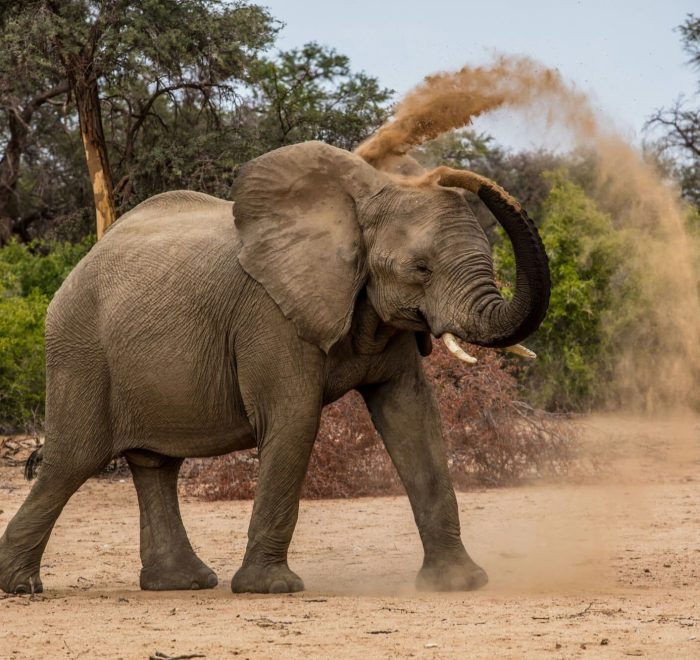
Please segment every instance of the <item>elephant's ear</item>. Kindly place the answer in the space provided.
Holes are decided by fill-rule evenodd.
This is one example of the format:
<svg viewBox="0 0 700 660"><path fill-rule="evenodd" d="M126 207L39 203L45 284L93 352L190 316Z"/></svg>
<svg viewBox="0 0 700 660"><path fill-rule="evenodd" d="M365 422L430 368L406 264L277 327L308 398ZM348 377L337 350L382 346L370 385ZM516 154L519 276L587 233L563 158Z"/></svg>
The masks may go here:
<svg viewBox="0 0 700 660"><path fill-rule="evenodd" d="M261 284L287 317L293 322L300 337L319 346L326 352L349 331L355 300L366 278L363 240L354 198L348 191L348 181L361 159L339 149L315 142L282 148L255 159L243 168L234 185L233 193L235 222L242 244L239 260L246 272Z"/></svg>

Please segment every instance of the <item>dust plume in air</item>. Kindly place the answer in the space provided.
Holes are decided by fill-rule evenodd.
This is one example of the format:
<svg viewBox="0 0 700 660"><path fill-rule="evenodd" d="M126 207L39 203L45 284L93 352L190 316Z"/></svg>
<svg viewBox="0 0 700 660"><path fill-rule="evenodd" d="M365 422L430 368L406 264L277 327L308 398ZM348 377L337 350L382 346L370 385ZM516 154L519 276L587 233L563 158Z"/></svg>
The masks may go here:
<svg viewBox="0 0 700 660"><path fill-rule="evenodd" d="M686 221L687 211L675 188L660 177L653 165L645 161L641 152L619 135L605 117L594 111L586 95L564 80L556 70L546 68L529 58L500 56L488 66L466 66L457 72L430 75L396 106L393 118L356 149L358 154L377 167L450 130L468 125L475 118L503 107L524 112L526 116L544 118L548 126L564 127L578 147L594 150L598 158L597 200L613 210L614 222L629 231L637 301L646 310L639 322L624 325L626 334L614 366L616 377L607 385L611 407L658 412L696 407L700 394L700 302L698 292L698 240L690 234ZM615 333L628 310L614 310L604 324L607 332Z"/></svg>
<svg viewBox="0 0 700 660"><path fill-rule="evenodd" d="M569 126L574 123L589 133L595 130L595 119L586 102L585 96L566 85L557 71L545 68L528 58L500 56L492 65L475 67L467 66L456 72L435 74L427 77L396 106L392 119L356 149L356 153L375 166L381 166L383 159L405 154L413 148L450 130L468 125L476 117L505 106L527 108L542 104L545 96L564 104L563 108L551 108L553 121L555 111Z"/></svg>

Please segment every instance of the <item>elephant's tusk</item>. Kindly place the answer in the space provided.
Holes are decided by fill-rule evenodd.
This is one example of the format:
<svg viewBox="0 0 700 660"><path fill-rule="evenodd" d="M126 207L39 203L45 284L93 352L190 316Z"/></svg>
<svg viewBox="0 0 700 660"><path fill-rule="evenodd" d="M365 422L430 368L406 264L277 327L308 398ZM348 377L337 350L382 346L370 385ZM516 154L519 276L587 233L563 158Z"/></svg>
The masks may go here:
<svg viewBox="0 0 700 660"><path fill-rule="evenodd" d="M532 351L521 344L517 344L512 346L505 348L506 351L520 356L529 359L536 359L537 357L536 353Z"/></svg>
<svg viewBox="0 0 700 660"><path fill-rule="evenodd" d="M477 363L477 359L470 355L459 346L455 337L455 336L450 333L443 333L441 338L448 350L456 357L460 360L468 364L472 365Z"/></svg>

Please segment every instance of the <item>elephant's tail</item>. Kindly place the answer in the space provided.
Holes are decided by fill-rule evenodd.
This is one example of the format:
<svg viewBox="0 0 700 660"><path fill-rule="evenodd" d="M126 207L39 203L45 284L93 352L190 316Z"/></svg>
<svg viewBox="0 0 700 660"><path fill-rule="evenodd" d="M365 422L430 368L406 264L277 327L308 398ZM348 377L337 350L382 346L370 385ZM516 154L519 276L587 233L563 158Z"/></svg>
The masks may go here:
<svg viewBox="0 0 700 660"><path fill-rule="evenodd" d="M43 460L43 447L40 447L31 453L26 462L24 468L24 475L27 481L35 478L39 467Z"/></svg>

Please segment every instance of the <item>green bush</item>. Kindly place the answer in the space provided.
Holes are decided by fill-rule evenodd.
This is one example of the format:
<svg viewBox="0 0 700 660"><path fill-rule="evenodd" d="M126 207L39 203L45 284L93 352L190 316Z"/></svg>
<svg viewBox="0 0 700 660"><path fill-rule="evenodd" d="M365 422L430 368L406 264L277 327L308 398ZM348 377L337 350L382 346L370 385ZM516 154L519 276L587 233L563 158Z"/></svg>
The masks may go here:
<svg viewBox="0 0 700 660"><path fill-rule="evenodd" d="M538 353L538 360L522 370L521 379L532 403L554 410L575 410L588 409L599 403L606 390L600 385L611 377L614 366L615 336L602 326L614 316L621 325L633 322L638 308L632 303L635 275L631 259L635 246L624 230L616 229L609 215L602 213L580 187L568 180L563 172L549 173L553 186L543 205L540 231L550 262L552 287L549 311L541 327L527 343ZM499 275L506 284L514 281L515 266L510 244L504 240L496 247L494 255Z"/></svg>
<svg viewBox="0 0 700 660"><path fill-rule="evenodd" d="M73 268L91 248L94 243L94 236L90 236L77 243L37 242L27 245L12 241L0 249L0 294L7 296L27 296L36 291L51 298Z"/></svg>
<svg viewBox="0 0 700 660"><path fill-rule="evenodd" d="M10 431L27 427L43 419L45 379L44 366L44 320L50 297L34 292L28 296L0 297L0 431Z"/></svg>
<svg viewBox="0 0 700 660"><path fill-rule="evenodd" d="M43 420L45 385L44 324L47 307L54 293L71 270L90 248L95 239L87 239L78 244L41 242L29 246L12 242L0 249L0 431L8 432L40 425Z"/></svg>

